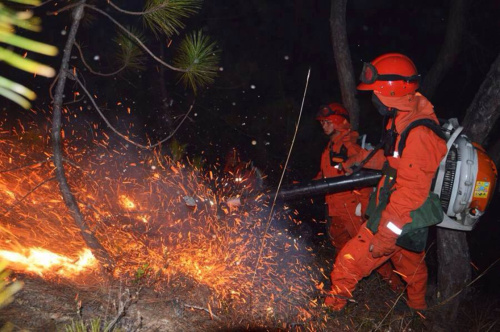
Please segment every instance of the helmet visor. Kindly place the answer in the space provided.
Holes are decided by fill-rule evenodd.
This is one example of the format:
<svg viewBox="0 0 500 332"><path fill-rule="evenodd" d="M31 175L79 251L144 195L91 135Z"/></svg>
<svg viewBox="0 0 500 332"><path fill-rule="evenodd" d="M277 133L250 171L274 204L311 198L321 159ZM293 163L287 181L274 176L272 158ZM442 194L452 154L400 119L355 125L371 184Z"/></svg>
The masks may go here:
<svg viewBox="0 0 500 332"><path fill-rule="evenodd" d="M346 114L342 112L338 112L337 110L333 109L327 105L321 107L316 115L316 119L320 120L322 119L326 119L330 117L335 115L340 116L348 121L350 121L348 114Z"/></svg>
<svg viewBox="0 0 500 332"><path fill-rule="evenodd" d="M370 63L364 63L360 78L360 81L366 84L370 84L374 83L377 79L378 73L377 74L377 69Z"/></svg>
<svg viewBox="0 0 500 332"><path fill-rule="evenodd" d="M360 78L360 81L365 84L372 84L376 81L396 81L400 80L408 82L417 82L421 79L419 74L410 76L404 76L396 74L379 74L376 68L373 64L369 63L364 63Z"/></svg>

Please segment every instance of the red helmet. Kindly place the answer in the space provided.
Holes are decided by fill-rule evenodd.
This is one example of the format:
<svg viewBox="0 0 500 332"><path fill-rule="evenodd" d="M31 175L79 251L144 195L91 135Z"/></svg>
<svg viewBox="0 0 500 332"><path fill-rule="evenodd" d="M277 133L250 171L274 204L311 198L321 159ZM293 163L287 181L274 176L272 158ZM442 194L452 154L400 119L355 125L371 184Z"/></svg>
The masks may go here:
<svg viewBox="0 0 500 332"><path fill-rule="evenodd" d="M348 111L339 103L332 103L328 105L321 106L316 116L316 120L327 120L332 122L336 128L350 128L350 120Z"/></svg>
<svg viewBox="0 0 500 332"><path fill-rule="evenodd" d="M365 63L360 78L361 82L356 89L360 90L373 90L374 93L390 97L400 97L414 92L418 89L420 77L414 64L409 58L404 55L397 53L387 53L376 58L370 63Z"/></svg>

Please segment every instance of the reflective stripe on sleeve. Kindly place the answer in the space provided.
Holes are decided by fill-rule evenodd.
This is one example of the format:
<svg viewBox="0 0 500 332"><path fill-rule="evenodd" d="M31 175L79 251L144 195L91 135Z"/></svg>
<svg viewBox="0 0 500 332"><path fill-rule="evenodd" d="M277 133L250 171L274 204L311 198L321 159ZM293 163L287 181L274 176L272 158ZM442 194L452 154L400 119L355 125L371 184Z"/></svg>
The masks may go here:
<svg viewBox="0 0 500 332"><path fill-rule="evenodd" d="M402 229L398 228L395 224L390 221L388 222L386 227L394 233L398 235L398 236L401 235L402 231Z"/></svg>
<svg viewBox="0 0 500 332"><path fill-rule="evenodd" d="M362 204L360 203L358 203L355 209L355 215L359 217L361 216L361 214Z"/></svg>

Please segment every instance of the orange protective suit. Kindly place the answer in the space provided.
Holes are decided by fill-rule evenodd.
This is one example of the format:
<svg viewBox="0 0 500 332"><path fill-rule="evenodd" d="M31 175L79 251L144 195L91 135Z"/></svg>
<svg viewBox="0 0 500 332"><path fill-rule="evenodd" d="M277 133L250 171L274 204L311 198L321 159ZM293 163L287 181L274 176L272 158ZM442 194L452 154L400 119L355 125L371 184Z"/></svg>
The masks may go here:
<svg viewBox="0 0 500 332"><path fill-rule="evenodd" d="M389 203L383 211L378 229L375 236L370 230L363 226L355 237L346 244L337 256L331 275L332 286L331 295L326 298L325 304L334 310L340 310L346 305L346 298L352 297L352 292L360 279L367 276L375 269L390 259L407 284L408 306L417 310L426 308L425 298L427 281L427 270L423 252L412 252L396 245L397 231L402 229L404 225L412 221L410 212L420 207L427 199L433 178L440 162L447 152L446 143L441 139L429 128L422 126L418 126L411 130L406 141L406 146L401 157L395 154L386 158L390 166L397 171L395 182ZM438 123L431 104L425 97L417 93L399 97L390 97L378 96L385 106L398 109L394 120L396 131L400 134L412 122L419 119L431 119ZM364 165L373 168L381 168L384 160L382 150L374 156L371 163ZM379 183L379 190L385 181L384 176ZM397 137L396 147L401 137ZM387 128L391 127L393 123L389 123ZM361 154L368 154L362 150ZM355 158L362 159L362 155Z"/></svg>
<svg viewBox="0 0 500 332"><path fill-rule="evenodd" d="M331 194L326 195L325 200L327 205L330 222L328 226L328 233L333 245L338 251L343 248L348 241L356 235L364 222L364 214L369 201L369 197L373 190L372 188L363 188L363 189ZM322 154L321 161L321 170L315 179L330 178L345 175L345 171L342 167L342 163L349 158L355 158L355 156L366 150L362 149L357 143L358 133L349 129L340 130L339 135L333 135ZM393 271L392 265L388 262L376 270L395 292L404 288L400 279Z"/></svg>
<svg viewBox="0 0 500 332"><path fill-rule="evenodd" d="M325 195L325 202L328 208L328 215L331 219L328 231L333 244L335 248L340 249L346 244L348 240L355 236L363 222L363 215L368 203L369 198L372 188L364 188L357 191L349 191ZM357 143L358 133L348 129L339 132L339 134L332 137L322 154L321 159L321 170L315 179L336 177L345 175L345 171L342 167L342 163L348 159L360 153L362 149Z"/></svg>

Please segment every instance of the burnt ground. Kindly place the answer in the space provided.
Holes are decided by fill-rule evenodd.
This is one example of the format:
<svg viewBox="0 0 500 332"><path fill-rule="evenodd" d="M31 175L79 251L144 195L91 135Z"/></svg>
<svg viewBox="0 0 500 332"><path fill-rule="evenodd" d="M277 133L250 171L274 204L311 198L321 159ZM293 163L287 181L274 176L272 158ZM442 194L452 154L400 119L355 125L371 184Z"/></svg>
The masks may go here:
<svg viewBox="0 0 500 332"><path fill-rule="evenodd" d="M150 288L137 285L110 284L93 287L51 282L42 279L18 275L17 278L25 283L24 289L17 295L14 302L0 312L1 322L12 322L18 329L27 329L31 331L58 331L75 321L82 320L88 322L97 317L108 323L120 316L121 306L127 306L126 302L131 301L116 326L125 331L193 331L284 330L301 330L305 327L298 322L291 322L287 327L269 326L270 322L253 322L247 312L249 308L240 308L241 312L224 312L218 308L214 308L211 316L206 303L211 290L187 279L180 281L177 290L157 292ZM343 318L331 318L333 326L324 326L325 330L345 330L353 324L361 326L375 322L375 317L359 316L359 305L349 305ZM364 283L375 289L379 287L377 278L373 278ZM357 299L363 304L367 296L361 287ZM371 313L380 313L380 310L375 310ZM383 293L385 289L377 289ZM367 308L361 308L363 312Z"/></svg>
<svg viewBox="0 0 500 332"><path fill-rule="evenodd" d="M102 325L117 321L115 327L120 331L377 331L498 331L498 302L470 302L461 313L457 322L443 322L438 307L429 295L430 310L421 314L426 317L410 312L404 304L404 296L392 292L389 288L376 274L361 281L354 295L356 303L350 303L341 314L331 314L320 308L304 321L290 321L285 324L274 321L272 316L265 317L252 315L251 305L235 307L223 306L209 308L207 304L213 292L209 287L200 284L185 276L180 276L173 280L165 281L169 285L159 290L133 282L129 284L115 280L110 282L93 282L90 277L85 281L85 285L72 283L62 280L49 281L18 273L15 278L24 282L24 288L16 295L13 303L0 310L0 327L9 322L14 325L14 331L63 331L74 322L83 322L88 325L98 317ZM436 290L431 286L428 293L433 294ZM396 299L401 300L394 306Z"/></svg>

